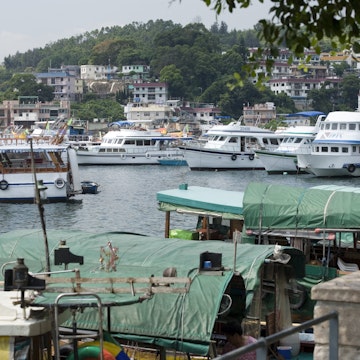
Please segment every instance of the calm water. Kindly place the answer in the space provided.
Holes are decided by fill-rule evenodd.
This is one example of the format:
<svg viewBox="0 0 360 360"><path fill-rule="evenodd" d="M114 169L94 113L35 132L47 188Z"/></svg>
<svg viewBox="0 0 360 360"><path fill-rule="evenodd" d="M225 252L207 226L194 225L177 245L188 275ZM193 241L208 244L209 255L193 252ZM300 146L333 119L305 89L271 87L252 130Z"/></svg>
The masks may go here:
<svg viewBox="0 0 360 360"><path fill-rule="evenodd" d="M230 190L243 191L249 182L263 182L305 187L323 184L333 184L355 186L359 184L359 179L318 179L310 175L269 175L264 171L229 171L223 172L191 171L185 166L174 167L158 166L92 166L88 167L80 167L81 179L99 182L101 192L96 195L80 195L67 203L51 204L44 204L46 225L47 229L63 229L68 228L84 230L92 232L121 231L163 236L165 215L157 209L156 192L163 190L177 188L179 184L186 183L190 186L202 186ZM38 207L34 204L0 204L1 233L17 229L41 228ZM194 218L186 215L177 215L172 218L171 227L194 228Z"/></svg>

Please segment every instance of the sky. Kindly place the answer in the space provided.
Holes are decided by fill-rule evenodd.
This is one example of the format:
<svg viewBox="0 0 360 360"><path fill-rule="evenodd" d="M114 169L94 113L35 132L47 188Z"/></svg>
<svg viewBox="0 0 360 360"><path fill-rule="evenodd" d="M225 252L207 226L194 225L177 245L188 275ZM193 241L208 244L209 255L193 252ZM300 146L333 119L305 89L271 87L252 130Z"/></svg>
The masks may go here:
<svg viewBox="0 0 360 360"><path fill-rule="evenodd" d="M254 0L248 9L235 9L231 14L227 10L217 17L215 12L201 0L88 0L62 0L57 2L46 0L22 1L4 0L1 7L2 11L0 26L0 64L4 57L35 48L39 48L63 38L67 38L104 27L123 26L135 22L146 23L150 20L169 20L184 25L195 22L203 23L209 29L216 21L220 24L223 20L228 26L228 30L243 30L252 29L259 19L270 18L268 13L270 6L270 0L265 0L263 4L258 0Z"/></svg>

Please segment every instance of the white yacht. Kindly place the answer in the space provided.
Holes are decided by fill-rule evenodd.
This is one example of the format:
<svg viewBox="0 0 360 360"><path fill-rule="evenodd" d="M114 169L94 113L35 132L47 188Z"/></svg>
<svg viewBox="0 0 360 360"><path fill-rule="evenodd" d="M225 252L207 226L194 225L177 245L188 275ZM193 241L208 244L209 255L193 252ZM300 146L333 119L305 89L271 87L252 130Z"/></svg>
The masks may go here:
<svg viewBox="0 0 360 360"><path fill-rule="evenodd" d="M188 165L191 170L225 170L258 169L264 169L264 165L256 155L254 150L261 149L274 149L279 146L283 137L281 134L276 134L272 131L254 126L243 126L240 121L232 122L227 125L215 125L206 133L204 141L191 142L178 147L183 151Z"/></svg>
<svg viewBox="0 0 360 360"><path fill-rule="evenodd" d="M307 172L319 177L354 176L360 176L360 112L334 111L336 112L330 112L321 124L318 132L312 144L311 154L298 154L297 157L299 167Z"/></svg>
<svg viewBox="0 0 360 360"><path fill-rule="evenodd" d="M292 174L305 173L305 171L300 169L297 164L297 154L310 154L312 141L314 140L319 128L321 122L325 116L321 114L318 118L315 126L307 125L291 126L281 131L281 132L284 137L279 147L274 150L255 150L256 154L262 162L268 174L284 174L282 173Z"/></svg>
<svg viewBox="0 0 360 360"><path fill-rule="evenodd" d="M79 165L160 165L159 161L163 159L172 160L173 162L182 161L184 157L183 151L176 147L183 142L192 139L187 137L179 137L164 135L159 131L142 129L138 128L122 128L119 130L109 130L103 137L100 145L80 146L76 148L76 152Z"/></svg>

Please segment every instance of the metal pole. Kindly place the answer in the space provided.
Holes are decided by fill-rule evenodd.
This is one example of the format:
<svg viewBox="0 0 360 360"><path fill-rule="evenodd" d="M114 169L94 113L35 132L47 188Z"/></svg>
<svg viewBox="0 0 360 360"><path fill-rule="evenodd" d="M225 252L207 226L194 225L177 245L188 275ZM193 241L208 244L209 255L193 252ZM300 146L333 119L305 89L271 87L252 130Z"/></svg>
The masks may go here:
<svg viewBox="0 0 360 360"><path fill-rule="evenodd" d="M339 351L338 346L339 325L339 322L338 317L334 317L329 319L329 360L338 360Z"/></svg>

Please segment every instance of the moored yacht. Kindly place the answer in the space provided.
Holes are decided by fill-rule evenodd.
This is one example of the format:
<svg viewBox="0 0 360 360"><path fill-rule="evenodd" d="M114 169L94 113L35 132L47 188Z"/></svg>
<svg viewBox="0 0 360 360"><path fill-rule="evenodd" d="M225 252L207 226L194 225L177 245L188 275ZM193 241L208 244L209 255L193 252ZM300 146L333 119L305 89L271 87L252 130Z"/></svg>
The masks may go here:
<svg viewBox="0 0 360 360"><path fill-rule="evenodd" d="M163 134L160 131L129 127L131 128L121 128L118 130L111 130L103 136L102 140L100 145L80 146L76 148L77 157L79 165L159 165L159 160L166 159L176 161L183 160L184 156L182 151L177 146L183 142L192 138L184 137L170 136Z"/></svg>
<svg viewBox="0 0 360 360"><path fill-rule="evenodd" d="M282 131L281 132L284 137L279 147L273 150L264 149L255 150L256 155L261 159L266 171L270 174L278 174L285 173L290 174L305 173L305 171L300 169L297 164L297 154L309 154L311 151L311 145L318 131L321 122L324 118L324 115L320 115L318 118L315 126L307 125L290 126Z"/></svg>
<svg viewBox="0 0 360 360"><path fill-rule="evenodd" d="M279 146L283 137L281 134L276 134L272 131L254 126L243 126L240 121L232 122L227 125L215 125L206 133L204 141L190 142L179 147L184 151L185 158L191 170L225 170L258 169L264 169L264 165L256 155L254 150L261 149L274 149Z"/></svg>
<svg viewBox="0 0 360 360"><path fill-rule="evenodd" d="M354 176L360 176L360 112L336 111L329 113L325 119L321 124L320 128L312 144L311 154L298 154L297 157L299 167L307 172L319 177Z"/></svg>

